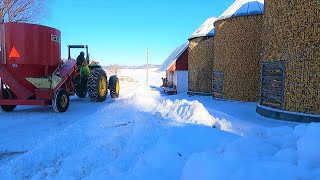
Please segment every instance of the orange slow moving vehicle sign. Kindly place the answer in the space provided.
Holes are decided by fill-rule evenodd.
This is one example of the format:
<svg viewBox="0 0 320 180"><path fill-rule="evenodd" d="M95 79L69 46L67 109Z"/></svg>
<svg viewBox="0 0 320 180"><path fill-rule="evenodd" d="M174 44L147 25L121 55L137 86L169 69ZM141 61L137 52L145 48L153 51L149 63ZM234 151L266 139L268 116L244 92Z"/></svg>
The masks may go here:
<svg viewBox="0 0 320 180"><path fill-rule="evenodd" d="M10 53L9 58L20 58L20 55L14 46L13 47Z"/></svg>

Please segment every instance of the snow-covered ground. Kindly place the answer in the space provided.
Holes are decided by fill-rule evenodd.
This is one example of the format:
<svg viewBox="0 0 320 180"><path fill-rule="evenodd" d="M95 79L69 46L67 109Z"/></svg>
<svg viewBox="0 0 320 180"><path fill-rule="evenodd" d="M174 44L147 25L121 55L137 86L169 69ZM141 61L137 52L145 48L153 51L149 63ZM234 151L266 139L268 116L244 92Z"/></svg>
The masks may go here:
<svg viewBox="0 0 320 180"><path fill-rule="evenodd" d="M221 180L228 179L273 179L286 180L299 179L303 180L320 179L320 124L303 124L274 120L262 117L255 112L255 103L232 102L216 101L209 97L191 96L184 94L169 96L163 93L158 87L161 83L161 77L165 76L164 72L158 73L152 69L149 73L149 86L146 85L146 70L120 70L121 96L117 99L108 98L104 103L92 103L87 99L72 98L69 109L66 113L54 113L51 107L38 107L20 106L12 113L0 112L0 179L186 179L217 179Z"/></svg>

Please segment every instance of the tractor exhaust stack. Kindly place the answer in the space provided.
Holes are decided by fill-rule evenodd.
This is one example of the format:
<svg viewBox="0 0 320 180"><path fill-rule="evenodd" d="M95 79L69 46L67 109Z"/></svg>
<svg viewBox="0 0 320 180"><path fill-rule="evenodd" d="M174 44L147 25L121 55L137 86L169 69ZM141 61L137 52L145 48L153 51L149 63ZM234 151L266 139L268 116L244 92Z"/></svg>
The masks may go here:
<svg viewBox="0 0 320 180"><path fill-rule="evenodd" d="M4 22L4 18L2 15L0 18L1 36L1 48L0 46L1 50L2 60L2 64L6 64L6 56L5 41L5 31Z"/></svg>

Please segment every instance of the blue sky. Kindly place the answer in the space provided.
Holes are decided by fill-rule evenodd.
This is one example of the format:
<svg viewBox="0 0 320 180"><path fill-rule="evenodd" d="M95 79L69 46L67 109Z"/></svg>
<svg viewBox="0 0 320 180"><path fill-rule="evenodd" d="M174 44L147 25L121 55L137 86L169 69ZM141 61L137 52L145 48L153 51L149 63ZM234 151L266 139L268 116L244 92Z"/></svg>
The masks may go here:
<svg viewBox="0 0 320 180"><path fill-rule="evenodd" d="M151 64L161 64L172 51L178 46L186 42L188 38L205 20L211 16L219 17L235 0L208 0L186 1L178 0L174 1L170 0L155 1L137 0L90 0L53 0L49 5L48 11L49 17L45 19L43 24L58 29L62 32L62 57L67 57L67 44L85 44L89 45L90 57L104 65L112 64L129 65L140 65L145 64L146 58L146 48L149 48L149 60ZM73 56L76 56L78 52L76 50Z"/></svg>

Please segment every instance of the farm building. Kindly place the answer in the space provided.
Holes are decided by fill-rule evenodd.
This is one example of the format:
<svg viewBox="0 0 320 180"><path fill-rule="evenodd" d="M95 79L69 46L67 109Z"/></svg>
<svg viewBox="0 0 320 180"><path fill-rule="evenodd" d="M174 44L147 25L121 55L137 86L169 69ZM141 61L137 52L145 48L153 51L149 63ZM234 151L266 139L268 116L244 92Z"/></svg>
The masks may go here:
<svg viewBox="0 0 320 180"><path fill-rule="evenodd" d="M211 78L213 63L214 54L213 50L214 42L214 33L215 35L214 27L214 23L216 19L215 17L210 17L193 33L189 39L189 54L188 61L189 69L188 92L189 94L212 95L212 89Z"/></svg>
<svg viewBox="0 0 320 180"><path fill-rule="evenodd" d="M163 83L162 88L169 93L182 93L187 92L188 86L188 43L186 43L176 48L162 64L159 68L159 71L166 71L166 77L167 78L163 79Z"/></svg>
<svg viewBox="0 0 320 180"><path fill-rule="evenodd" d="M262 34L263 24L264 2L263 0L236 0L217 20L214 24L215 28L214 53L214 58L212 78L212 90L213 98L229 100L244 101L259 101L260 69L260 65L262 50Z"/></svg>
<svg viewBox="0 0 320 180"><path fill-rule="evenodd" d="M257 108L257 112L268 117L282 119L307 122L310 121L320 121L320 0L310 0L306 1L296 0L289 1L285 0L278 0L276 1L266 1L266 10L264 20L263 43L264 51L262 60L261 75L261 95L260 104Z"/></svg>

